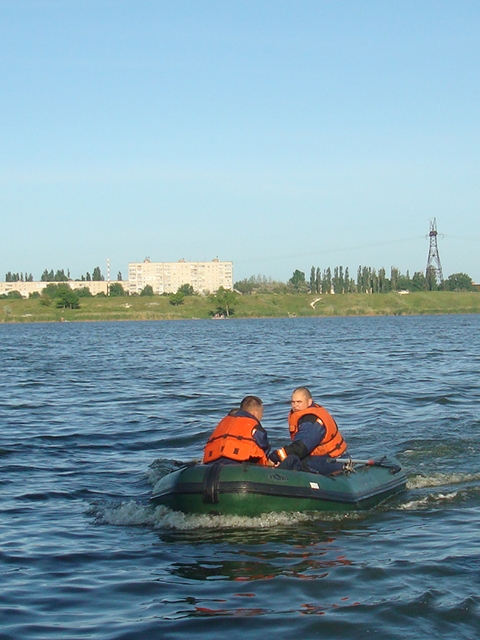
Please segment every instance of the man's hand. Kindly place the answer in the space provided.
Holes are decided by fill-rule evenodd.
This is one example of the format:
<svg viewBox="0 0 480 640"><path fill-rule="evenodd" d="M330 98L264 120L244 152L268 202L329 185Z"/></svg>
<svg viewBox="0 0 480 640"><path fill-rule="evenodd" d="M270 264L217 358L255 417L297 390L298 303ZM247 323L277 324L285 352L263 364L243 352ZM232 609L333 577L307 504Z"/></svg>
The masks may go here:
<svg viewBox="0 0 480 640"><path fill-rule="evenodd" d="M286 453L285 448L280 448L282 449L275 450L270 453L269 458L275 465L275 466L279 464L286 458L288 454Z"/></svg>

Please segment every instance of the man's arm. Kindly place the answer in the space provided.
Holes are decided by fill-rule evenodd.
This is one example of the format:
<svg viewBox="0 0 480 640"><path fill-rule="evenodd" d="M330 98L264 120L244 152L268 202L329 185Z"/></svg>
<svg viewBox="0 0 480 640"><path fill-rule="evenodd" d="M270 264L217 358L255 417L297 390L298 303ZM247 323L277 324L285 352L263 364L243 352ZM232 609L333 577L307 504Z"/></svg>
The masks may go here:
<svg viewBox="0 0 480 640"><path fill-rule="evenodd" d="M256 443L265 453L268 458L271 448L269 443L267 431L261 426L259 427L255 427L252 432L252 435Z"/></svg>
<svg viewBox="0 0 480 640"><path fill-rule="evenodd" d="M316 416L310 414L310 415L303 416L299 424L298 430L292 443L293 444L298 441L303 443L307 451L307 456L321 443L325 436L326 432L325 426L320 422Z"/></svg>
<svg viewBox="0 0 480 640"><path fill-rule="evenodd" d="M319 422L317 417L310 413L309 415L303 416L299 424L298 432L295 435L294 439L291 443L276 451L272 452L270 458L275 462L281 462L289 455L293 454L302 459L306 457L318 446L325 436L326 430L325 426Z"/></svg>

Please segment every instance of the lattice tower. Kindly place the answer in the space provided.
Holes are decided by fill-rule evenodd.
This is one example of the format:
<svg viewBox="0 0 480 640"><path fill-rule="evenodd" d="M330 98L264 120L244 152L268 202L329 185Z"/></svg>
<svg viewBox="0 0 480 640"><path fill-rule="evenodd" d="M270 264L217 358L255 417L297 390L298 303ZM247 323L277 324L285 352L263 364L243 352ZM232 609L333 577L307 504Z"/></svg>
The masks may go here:
<svg viewBox="0 0 480 640"><path fill-rule="evenodd" d="M441 285L444 281L442 269L438 250L437 239L438 234L436 224L436 218L430 221L430 228L429 237L430 241L429 246L429 251L426 269L426 278L430 270L434 271L437 284Z"/></svg>

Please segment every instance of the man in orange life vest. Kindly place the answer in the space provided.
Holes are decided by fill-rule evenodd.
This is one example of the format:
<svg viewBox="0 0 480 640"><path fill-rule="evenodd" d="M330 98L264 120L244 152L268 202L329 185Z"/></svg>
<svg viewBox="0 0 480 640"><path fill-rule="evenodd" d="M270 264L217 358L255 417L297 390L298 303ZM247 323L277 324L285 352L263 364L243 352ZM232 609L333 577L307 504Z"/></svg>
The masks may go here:
<svg viewBox="0 0 480 640"><path fill-rule="evenodd" d="M271 453L270 458L279 468L300 470L328 474L343 468L343 463L335 463L334 459L345 453L347 446L333 417L322 407L314 403L310 391L305 387L299 387L293 391L291 402L291 410L288 418L290 434L292 439L291 443Z"/></svg>
<svg viewBox="0 0 480 640"><path fill-rule="evenodd" d="M274 464L268 460L270 449L267 432L260 423L263 415L263 404L261 399L256 396L248 395L241 401L240 408L230 411L228 415L221 420L208 440L205 447L203 460L204 464L220 461L228 463L240 463L245 461L270 467Z"/></svg>

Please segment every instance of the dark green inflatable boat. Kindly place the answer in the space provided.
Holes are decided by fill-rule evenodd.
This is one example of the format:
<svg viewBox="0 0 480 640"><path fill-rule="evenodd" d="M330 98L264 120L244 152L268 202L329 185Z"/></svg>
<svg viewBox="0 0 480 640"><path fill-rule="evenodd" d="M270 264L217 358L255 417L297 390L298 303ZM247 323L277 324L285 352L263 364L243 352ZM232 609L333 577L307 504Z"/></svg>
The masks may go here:
<svg viewBox="0 0 480 640"><path fill-rule="evenodd" d="M151 499L154 503L166 506L174 510L195 514L212 514L254 516L269 512L302 511L345 511L371 508L406 488L407 477L395 459L385 457L378 461L372 460L358 461L346 460L343 471L329 476L248 464L230 464L214 463L209 465L197 464L183 467L161 478L154 486Z"/></svg>

